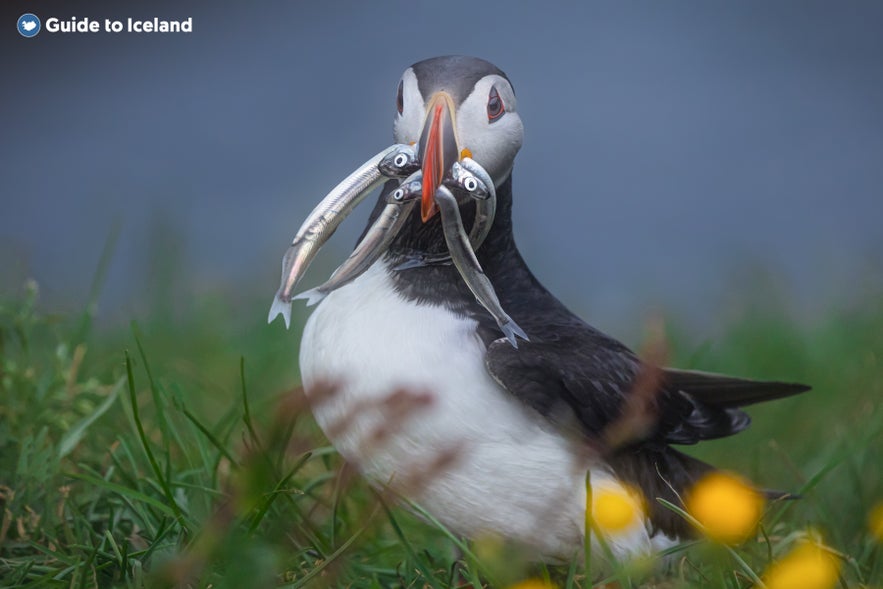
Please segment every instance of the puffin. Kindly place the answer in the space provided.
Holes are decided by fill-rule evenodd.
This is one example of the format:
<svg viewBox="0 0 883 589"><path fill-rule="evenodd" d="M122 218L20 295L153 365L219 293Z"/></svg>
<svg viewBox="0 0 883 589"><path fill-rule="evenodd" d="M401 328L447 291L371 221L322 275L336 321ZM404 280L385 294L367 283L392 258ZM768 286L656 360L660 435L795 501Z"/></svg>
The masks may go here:
<svg viewBox="0 0 883 589"><path fill-rule="evenodd" d="M636 522L605 539L611 555L620 560L652 554L696 533L687 521L658 502L658 497L679 506L693 484L716 468L684 453L676 447L737 434L750 424L744 406L794 395L810 388L802 384L744 379L711 373L653 366L619 341L597 330L572 312L537 280L520 254L512 231L513 165L524 138L514 87L505 73L487 60L465 56L444 56L423 60L407 68L397 84L393 130L395 143L416 146L424 184L419 203L382 256L357 278L325 296L310 315L303 331L299 360L303 386L317 422L341 455L371 482L411 500L453 533L469 539L495 535L517 545L534 560L565 563L583 552L587 509L597 508L590 498L603 491L642 496L644 508ZM486 238L475 253L503 308L525 333L526 339L508 340L450 262L435 195L449 166L467 155L487 171L496 189L496 213ZM376 219L399 180L385 182L367 226ZM474 205L461 198L460 210L466 228L474 219ZM518 198L555 198L552 193Z"/></svg>

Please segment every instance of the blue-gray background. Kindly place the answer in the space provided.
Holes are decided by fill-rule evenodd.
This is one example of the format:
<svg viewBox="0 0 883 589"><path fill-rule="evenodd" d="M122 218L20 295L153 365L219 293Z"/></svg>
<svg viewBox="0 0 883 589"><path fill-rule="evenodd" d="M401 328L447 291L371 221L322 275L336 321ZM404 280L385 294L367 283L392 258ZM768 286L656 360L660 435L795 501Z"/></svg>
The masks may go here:
<svg viewBox="0 0 883 589"><path fill-rule="evenodd" d="M402 70L417 59L459 52L487 58L505 70L515 85L527 138L515 168L515 234L529 264L552 291L603 328L628 330L654 309L666 307L712 330L721 312L756 290L779 293L799 318L858 300L881 282L883 240L883 2L442 2L277 2L254 3L94 3L74 10L68 2L5 2L2 11L2 85L0 89L0 274L3 290L15 290L26 275L37 278L47 308L75 308L84 303L103 244L117 223L121 230L100 302L101 317L112 320L138 315L152 288L180 288L179 297L223 292L242 302L257 294L269 301L277 285L281 255L303 218L334 183L390 142L394 92ZM16 18L25 11L47 16L194 18L194 33L187 35L47 34L24 40L14 30ZM366 206L340 230L305 281L320 282L353 244L370 207ZM187 284L158 282L149 251L159 252Z"/></svg>

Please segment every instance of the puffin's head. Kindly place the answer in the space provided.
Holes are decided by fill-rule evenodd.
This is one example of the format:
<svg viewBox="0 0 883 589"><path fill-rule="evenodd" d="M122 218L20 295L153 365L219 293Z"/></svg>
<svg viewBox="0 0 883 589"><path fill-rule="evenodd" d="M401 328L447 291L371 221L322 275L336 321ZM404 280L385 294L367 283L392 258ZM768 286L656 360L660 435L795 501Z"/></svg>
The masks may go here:
<svg viewBox="0 0 883 589"><path fill-rule="evenodd" d="M498 187L508 176L523 139L523 126L517 111L514 91L506 75L494 65L478 58L462 56L446 56L428 59L414 64L405 71L398 85L394 126L394 138L397 143L416 143L423 170L422 217L425 223L435 212L434 195L444 176L454 162L463 157L470 157L486 170Z"/></svg>

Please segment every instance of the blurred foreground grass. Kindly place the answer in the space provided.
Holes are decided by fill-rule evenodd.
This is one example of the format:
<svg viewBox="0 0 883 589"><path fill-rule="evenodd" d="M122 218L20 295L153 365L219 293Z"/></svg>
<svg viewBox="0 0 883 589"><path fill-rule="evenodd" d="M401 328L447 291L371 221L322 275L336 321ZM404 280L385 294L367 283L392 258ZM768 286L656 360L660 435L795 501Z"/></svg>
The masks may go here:
<svg viewBox="0 0 883 589"><path fill-rule="evenodd" d="M226 304L208 298L176 312L159 313L130 329L93 332L90 316L50 317L36 311L36 287L30 284L22 296L0 302L0 586L157 587L296 587L305 586L402 587L505 586L531 576L569 587L588 586L578 566L548 569L522 562L493 541L467 545L380 496L351 474L317 431L296 390L298 334L265 325L262 305L236 319ZM883 296L847 311L837 311L808 327L790 323L778 308L759 308L743 314L725 335L710 344L698 345L671 328L671 365L810 383L812 393L750 409L755 423L747 433L689 450L716 465L735 470L765 486L802 492L804 499L769 508L757 537L735 550L691 542L673 551L669 571L646 576L648 587L752 587L760 574L807 533L819 534L840 560L839 587L883 587L883 548L869 530L868 516L883 497L883 323ZM640 585L638 572L622 569L617 577L622 587Z"/></svg>

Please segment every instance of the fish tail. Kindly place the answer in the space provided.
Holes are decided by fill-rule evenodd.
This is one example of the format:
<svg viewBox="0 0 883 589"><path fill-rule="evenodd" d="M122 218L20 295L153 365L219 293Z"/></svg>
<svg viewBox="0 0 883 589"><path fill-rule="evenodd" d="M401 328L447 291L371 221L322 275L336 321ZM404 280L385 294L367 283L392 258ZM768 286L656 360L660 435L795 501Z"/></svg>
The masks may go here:
<svg viewBox="0 0 883 589"><path fill-rule="evenodd" d="M517 338L521 338L525 341L530 341L526 333L519 327L515 321L510 318L498 326L500 327L510 344L516 349L518 348Z"/></svg>
<svg viewBox="0 0 883 589"><path fill-rule="evenodd" d="M275 318L279 315L282 315L286 329L290 328L291 311L291 303L283 300L279 292L277 292L270 309L268 317L268 323L272 323Z"/></svg>
<svg viewBox="0 0 883 589"><path fill-rule="evenodd" d="M300 300L306 299L307 303L307 306L313 306L319 303L326 297L328 293L320 291L317 287L298 294L292 298Z"/></svg>

